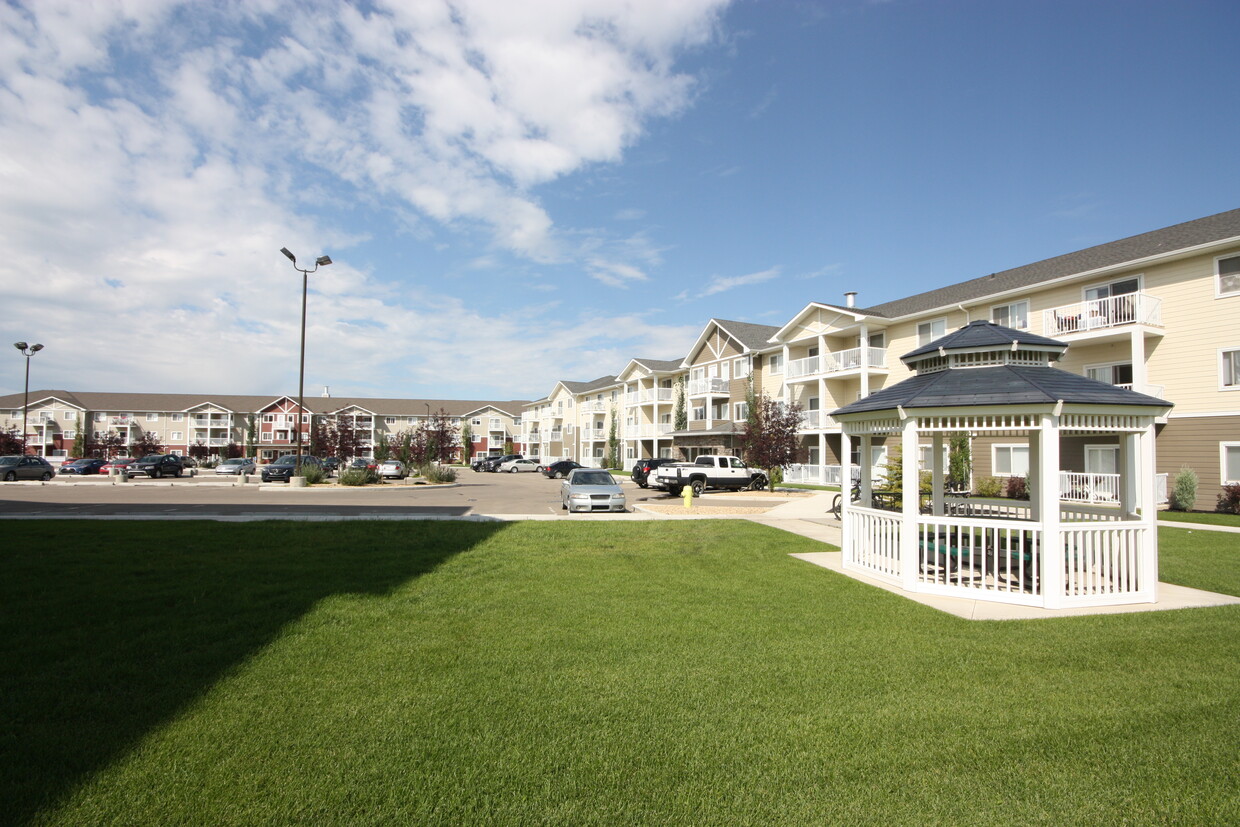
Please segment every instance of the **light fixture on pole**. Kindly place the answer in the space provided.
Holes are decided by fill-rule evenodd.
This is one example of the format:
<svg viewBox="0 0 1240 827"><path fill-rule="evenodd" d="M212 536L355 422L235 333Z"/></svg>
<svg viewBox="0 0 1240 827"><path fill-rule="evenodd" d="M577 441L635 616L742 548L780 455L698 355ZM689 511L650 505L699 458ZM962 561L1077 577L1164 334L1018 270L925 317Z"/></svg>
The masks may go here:
<svg viewBox="0 0 1240 827"><path fill-rule="evenodd" d="M321 266L326 266L332 264L332 259L325 255L317 257L314 269L306 269L298 267L295 255L286 248L281 248L280 252L286 256L292 263L295 269L302 273L303 277L300 346L298 401L298 411L295 419L296 431L296 444L295 475L300 476L302 451L302 437L301 418L304 414L304 374L306 319L306 311L308 284L308 275L316 271Z"/></svg>
<svg viewBox="0 0 1240 827"><path fill-rule="evenodd" d="M28 431L29 380L30 366L30 357L45 347L41 344L28 345L25 341L14 343L14 347L20 351L26 359L24 405L23 410L22 449L23 455L27 453Z"/></svg>

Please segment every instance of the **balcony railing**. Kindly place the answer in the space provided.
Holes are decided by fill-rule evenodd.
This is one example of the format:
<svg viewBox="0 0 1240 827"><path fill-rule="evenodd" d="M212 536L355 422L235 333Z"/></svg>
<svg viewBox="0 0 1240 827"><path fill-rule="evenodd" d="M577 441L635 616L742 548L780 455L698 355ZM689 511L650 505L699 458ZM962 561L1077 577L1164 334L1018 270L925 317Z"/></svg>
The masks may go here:
<svg viewBox="0 0 1240 827"><path fill-rule="evenodd" d="M1120 499L1120 474L1100 474L1060 471L1060 496L1063 501L1089 503L1118 503ZM1167 473L1155 475L1155 504L1167 503Z"/></svg>
<svg viewBox="0 0 1240 827"><path fill-rule="evenodd" d="M1048 336L1076 334L1136 324L1161 327L1161 299L1145 293L1131 293L1062 306L1043 311L1043 331Z"/></svg>
<svg viewBox="0 0 1240 827"><path fill-rule="evenodd" d="M562 441L562 437L563 433L561 430L553 430L550 432L549 439L551 441Z"/></svg>
<svg viewBox="0 0 1240 827"><path fill-rule="evenodd" d="M604 428L581 428L581 438L585 441L595 441L606 440L608 437L608 431Z"/></svg>
<svg viewBox="0 0 1240 827"><path fill-rule="evenodd" d="M691 380L688 385L688 392L689 396L694 396L724 394L728 394L728 380L720 378L708 378L702 379Z"/></svg>
<svg viewBox="0 0 1240 827"><path fill-rule="evenodd" d="M835 427L838 423L824 411L820 410L807 410L802 412L802 428L807 430L820 429Z"/></svg>
<svg viewBox="0 0 1240 827"><path fill-rule="evenodd" d="M1160 385L1125 383L1119 383L1116 386L1161 399L1166 386Z"/></svg>
<svg viewBox="0 0 1240 827"><path fill-rule="evenodd" d="M227 427L231 427L231 417L227 415L212 415L208 416L202 415L195 415L193 421L194 425L200 427L210 427L214 428Z"/></svg>
<svg viewBox="0 0 1240 827"><path fill-rule="evenodd" d="M641 402L645 403L650 402L670 402L674 401L674 388L651 388L640 391Z"/></svg>
<svg viewBox="0 0 1240 827"><path fill-rule="evenodd" d="M625 392L624 399L625 405L635 405L639 403L640 399L640 393L636 391Z"/></svg>
<svg viewBox="0 0 1240 827"><path fill-rule="evenodd" d="M787 380L796 380L866 368L878 368L882 369L886 367L886 349L870 347L863 349L859 347L846 350L829 352L823 355L788 361L785 373Z"/></svg>

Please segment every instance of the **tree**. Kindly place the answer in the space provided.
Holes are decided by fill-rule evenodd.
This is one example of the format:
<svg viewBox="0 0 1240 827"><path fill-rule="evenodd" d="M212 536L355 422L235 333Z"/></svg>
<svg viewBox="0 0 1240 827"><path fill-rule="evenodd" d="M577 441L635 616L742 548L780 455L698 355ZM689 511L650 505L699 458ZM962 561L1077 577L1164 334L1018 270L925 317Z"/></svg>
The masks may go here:
<svg viewBox="0 0 1240 827"><path fill-rule="evenodd" d="M397 459L407 466L411 465L412 455L412 448L414 440L414 435L412 431L406 429L393 436L392 441L392 449L396 459Z"/></svg>
<svg viewBox="0 0 1240 827"><path fill-rule="evenodd" d="M141 426L137 426L138 430L137 436L130 443L130 447L135 457L140 457L152 454L160 454L164 453L164 446L158 440L153 433L142 429Z"/></svg>
<svg viewBox="0 0 1240 827"><path fill-rule="evenodd" d="M246 418L245 447L245 455L249 457L253 457L257 456L258 431L257 421L254 413L249 413Z"/></svg>
<svg viewBox="0 0 1240 827"><path fill-rule="evenodd" d="M110 430L102 434L97 435L96 451L100 457L107 458L112 458L120 455L125 446L124 438L115 430Z"/></svg>
<svg viewBox="0 0 1240 827"><path fill-rule="evenodd" d="M374 440L373 453L373 457L376 463L381 463L391 458L392 452L392 445L388 436L384 434L378 434Z"/></svg>
<svg viewBox="0 0 1240 827"><path fill-rule="evenodd" d="M224 457L227 459L239 458L243 456L242 447L231 440L224 448Z"/></svg>
<svg viewBox="0 0 1240 827"><path fill-rule="evenodd" d="M613 406L610 411L610 423L607 450L606 463L608 468L613 469L618 469L620 465L619 449L617 409Z"/></svg>
<svg viewBox="0 0 1240 827"><path fill-rule="evenodd" d="M763 469L772 479L776 468L781 469L795 462L800 448L799 430L802 422L802 408L798 405L785 406L764 394L757 394L744 427L738 439L744 458L749 465Z"/></svg>
<svg viewBox="0 0 1240 827"><path fill-rule="evenodd" d="M18 428L12 428L8 430L0 431L0 455L7 455L24 453L24 443Z"/></svg>
<svg viewBox="0 0 1240 827"><path fill-rule="evenodd" d="M460 441L459 432L444 409L442 408L424 422L422 428L425 436L426 454L426 462L450 463Z"/></svg>
<svg viewBox="0 0 1240 827"><path fill-rule="evenodd" d="M462 453L463 459L467 464L472 457L472 448L473 436L471 426L469 422L465 422L461 428L461 443L463 448Z"/></svg>
<svg viewBox="0 0 1240 827"><path fill-rule="evenodd" d="M686 378L682 376L677 380L675 390L675 399L673 419L673 428L677 431L683 431L688 429L688 419L686 407Z"/></svg>
<svg viewBox="0 0 1240 827"><path fill-rule="evenodd" d="M310 434L310 453L315 456L332 456L332 450L330 429L324 419L320 417L315 417L312 423Z"/></svg>
<svg viewBox="0 0 1240 827"><path fill-rule="evenodd" d="M83 427L81 415L78 415L75 422L75 437L74 442L69 454L71 458L77 459L86 456L88 437L86 430Z"/></svg>
<svg viewBox="0 0 1240 827"><path fill-rule="evenodd" d="M971 485L972 462L971 457L971 442L968 433L955 433L949 439L948 473L947 484L949 489L956 491L968 491Z"/></svg>
<svg viewBox="0 0 1240 827"><path fill-rule="evenodd" d="M187 447L187 452L190 457L197 460L205 460L210 456L211 452L210 447L205 443L200 440L197 442Z"/></svg>

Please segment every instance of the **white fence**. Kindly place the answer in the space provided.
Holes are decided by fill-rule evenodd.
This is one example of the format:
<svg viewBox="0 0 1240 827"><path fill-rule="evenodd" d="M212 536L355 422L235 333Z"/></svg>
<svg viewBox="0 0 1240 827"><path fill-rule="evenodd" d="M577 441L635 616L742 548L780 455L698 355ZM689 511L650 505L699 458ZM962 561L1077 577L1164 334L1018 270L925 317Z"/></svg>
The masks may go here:
<svg viewBox="0 0 1240 827"><path fill-rule="evenodd" d="M852 543L844 548L844 565L862 570L874 577L896 584L901 584L902 571L900 550L901 518L900 513L857 507L845 510L844 519L848 521Z"/></svg>
<svg viewBox="0 0 1240 827"><path fill-rule="evenodd" d="M1120 498L1120 474L1094 474L1060 471L1060 498L1065 501L1083 503L1118 503ZM1155 485L1155 504L1165 504L1167 500L1167 473L1156 474Z"/></svg>

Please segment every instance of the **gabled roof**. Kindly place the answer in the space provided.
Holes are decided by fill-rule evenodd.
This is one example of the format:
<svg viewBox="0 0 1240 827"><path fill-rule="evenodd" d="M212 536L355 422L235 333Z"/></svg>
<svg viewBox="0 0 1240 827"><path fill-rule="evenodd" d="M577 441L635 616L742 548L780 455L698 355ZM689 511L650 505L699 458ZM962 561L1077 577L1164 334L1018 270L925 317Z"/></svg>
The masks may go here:
<svg viewBox="0 0 1240 827"><path fill-rule="evenodd" d="M980 349L1007 349L1015 342L1021 349L1049 351L1061 354L1068 348L1067 344L1050 338L1000 325L984 320L976 320L900 357L906 364L917 356L944 351L964 351Z"/></svg>
<svg viewBox="0 0 1240 827"><path fill-rule="evenodd" d="M77 392L40 390L31 392L31 399L53 397L89 411L160 412L180 413L204 403L211 403L235 413L257 413L279 399L285 398L295 402L295 397L262 395L125 393L97 392ZM523 400L490 401L485 400L400 399L306 396L305 407L315 414L326 414L351 406L363 408L384 416L425 416L427 403L435 414L442 408L449 416L458 417L484 406L491 405L506 410L519 410L527 403ZM19 393L0 397L0 410L22 408L24 396Z"/></svg>
<svg viewBox="0 0 1240 827"><path fill-rule="evenodd" d="M1063 278L1076 276L1151 259L1188 253L1207 246L1240 241L1240 208L1074 252L903 298L868 308L851 308L868 315L896 318L972 302L986 297L1015 291Z"/></svg>
<svg viewBox="0 0 1240 827"><path fill-rule="evenodd" d="M690 360L708 340L713 326L717 327L742 345L744 352L774 350L775 346L771 345L769 341L780 328L772 326L712 318L708 322L693 345L691 346L683 360L678 364L678 368L687 367Z"/></svg>
<svg viewBox="0 0 1240 827"><path fill-rule="evenodd" d="M559 383L572 394L582 394L591 392L605 388L612 387L618 384L616 375L608 375L586 382L575 382L563 380Z"/></svg>
<svg viewBox="0 0 1240 827"><path fill-rule="evenodd" d="M1173 407L1170 402L1055 368L1005 365L987 368L953 369L917 375L835 410L833 416L909 408L1054 404L1060 401L1077 404Z"/></svg>
<svg viewBox="0 0 1240 827"><path fill-rule="evenodd" d="M626 377L640 367L643 373L648 374L668 373L679 372L681 368L681 360L659 360L634 358L629 361L622 370L617 373L617 380L622 382L622 377Z"/></svg>
<svg viewBox="0 0 1240 827"><path fill-rule="evenodd" d="M879 315L862 308L841 306L822 302L810 302L789 321L781 327L777 331L768 341L772 342L781 341L791 330L800 325L804 317L810 312L821 309L825 309L852 317L854 322L859 322L867 318L879 317Z"/></svg>

